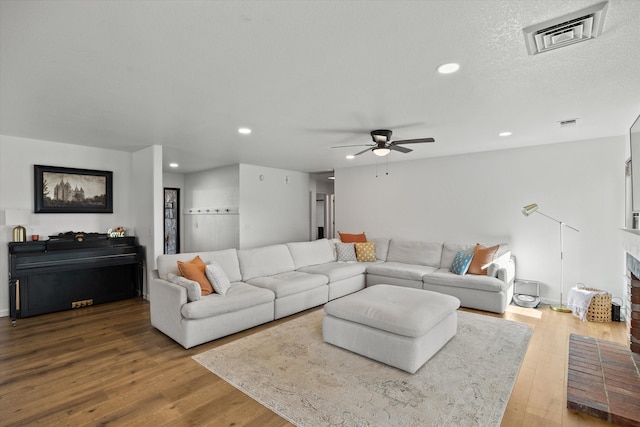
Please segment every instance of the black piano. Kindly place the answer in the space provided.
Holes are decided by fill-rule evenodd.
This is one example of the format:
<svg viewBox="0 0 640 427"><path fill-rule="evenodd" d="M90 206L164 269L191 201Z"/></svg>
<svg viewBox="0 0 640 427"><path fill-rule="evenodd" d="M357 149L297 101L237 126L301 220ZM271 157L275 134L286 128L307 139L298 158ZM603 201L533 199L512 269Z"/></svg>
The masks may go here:
<svg viewBox="0 0 640 427"><path fill-rule="evenodd" d="M64 233L45 241L15 242L9 243L9 287L10 317L15 326L16 319L47 313L131 298L141 295L142 289L144 253L136 238L131 236L125 237L109 238L106 234L94 233Z"/></svg>

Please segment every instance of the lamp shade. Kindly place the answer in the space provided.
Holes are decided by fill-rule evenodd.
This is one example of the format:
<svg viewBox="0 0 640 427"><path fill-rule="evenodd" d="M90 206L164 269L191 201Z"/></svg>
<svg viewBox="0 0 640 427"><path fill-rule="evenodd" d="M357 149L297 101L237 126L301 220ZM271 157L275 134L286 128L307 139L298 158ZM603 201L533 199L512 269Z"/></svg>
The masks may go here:
<svg viewBox="0 0 640 427"><path fill-rule="evenodd" d="M11 226L11 225L15 226L13 230L13 242L24 242L26 239L26 230L24 226L29 224L30 220L30 211L22 209L6 209L5 212L5 224Z"/></svg>
<svg viewBox="0 0 640 427"><path fill-rule="evenodd" d="M374 148L373 151L377 156L385 156L389 154L391 150L387 148Z"/></svg>
<svg viewBox="0 0 640 427"><path fill-rule="evenodd" d="M538 205L534 203L532 204L530 204L523 207L521 211L522 211L523 215L528 216L532 214L538 210Z"/></svg>
<svg viewBox="0 0 640 427"><path fill-rule="evenodd" d="M22 225L20 226L28 225L30 221L30 211L25 209L6 209L5 212L5 225L12 226L17 226Z"/></svg>

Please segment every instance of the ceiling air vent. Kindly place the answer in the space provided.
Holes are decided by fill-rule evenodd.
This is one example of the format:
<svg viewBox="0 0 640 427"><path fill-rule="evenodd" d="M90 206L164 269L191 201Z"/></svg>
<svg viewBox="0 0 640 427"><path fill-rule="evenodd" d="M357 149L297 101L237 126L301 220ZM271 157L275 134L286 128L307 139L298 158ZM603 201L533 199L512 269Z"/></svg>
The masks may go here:
<svg viewBox="0 0 640 427"><path fill-rule="evenodd" d="M523 29L527 49L529 54L533 55L594 38L598 36L602 30L608 2L605 1L569 14L541 23L529 26Z"/></svg>
<svg viewBox="0 0 640 427"><path fill-rule="evenodd" d="M575 126L577 123L577 119L567 119L569 120L564 120L559 122L562 128L567 127Z"/></svg>

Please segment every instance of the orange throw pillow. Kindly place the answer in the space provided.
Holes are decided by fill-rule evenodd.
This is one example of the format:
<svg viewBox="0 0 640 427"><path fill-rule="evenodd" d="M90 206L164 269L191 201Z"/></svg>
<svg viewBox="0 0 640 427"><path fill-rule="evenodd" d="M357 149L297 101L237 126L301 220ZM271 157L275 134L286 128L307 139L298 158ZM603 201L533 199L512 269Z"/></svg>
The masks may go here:
<svg viewBox="0 0 640 427"><path fill-rule="evenodd" d="M207 278L205 273L206 265L200 258L198 255L194 259L186 263L181 261L177 261L179 271L182 276L190 280L196 281L200 285L201 291L201 295L204 296L213 293L213 287Z"/></svg>
<svg viewBox="0 0 640 427"><path fill-rule="evenodd" d="M476 244L472 260L468 270L467 274L483 275L487 275L487 267L494 259L495 255L499 249L499 245L487 248L479 244Z"/></svg>
<svg viewBox="0 0 640 427"><path fill-rule="evenodd" d="M354 234L340 233L339 231L340 239L343 243L365 243L368 241L364 232L360 234Z"/></svg>

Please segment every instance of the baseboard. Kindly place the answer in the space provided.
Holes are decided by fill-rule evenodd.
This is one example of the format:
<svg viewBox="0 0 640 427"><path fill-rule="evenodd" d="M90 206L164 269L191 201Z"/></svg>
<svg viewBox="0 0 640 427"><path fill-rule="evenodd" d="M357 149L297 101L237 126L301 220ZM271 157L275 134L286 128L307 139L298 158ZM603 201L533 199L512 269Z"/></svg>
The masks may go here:
<svg viewBox="0 0 640 427"><path fill-rule="evenodd" d="M8 317L9 315L9 310L7 309L2 309L4 310L0 310L0 317Z"/></svg>

